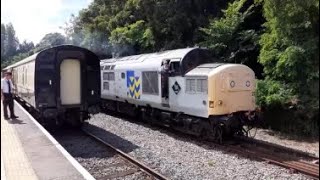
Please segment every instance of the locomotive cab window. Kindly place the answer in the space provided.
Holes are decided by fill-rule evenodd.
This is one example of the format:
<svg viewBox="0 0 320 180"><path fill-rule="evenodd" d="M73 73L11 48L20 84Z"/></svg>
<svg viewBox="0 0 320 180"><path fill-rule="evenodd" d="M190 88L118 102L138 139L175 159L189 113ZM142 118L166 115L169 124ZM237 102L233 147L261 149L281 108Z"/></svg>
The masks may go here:
<svg viewBox="0 0 320 180"><path fill-rule="evenodd" d="M125 79L125 73L121 73L121 78L124 79Z"/></svg>
<svg viewBox="0 0 320 180"><path fill-rule="evenodd" d="M176 76L180 75L180 61L174 61L176 62L171 62L170 65L171 74L172 76Z"/></svg>
<svg viewBox="0 0 320 180"><path fill-rule="evenodd" d="M177 76L181 74L180 71L181 73L180 68L180 59L178 58L174 58L176 59L171 59L170 64L171 77L172 76Z"/></svg>

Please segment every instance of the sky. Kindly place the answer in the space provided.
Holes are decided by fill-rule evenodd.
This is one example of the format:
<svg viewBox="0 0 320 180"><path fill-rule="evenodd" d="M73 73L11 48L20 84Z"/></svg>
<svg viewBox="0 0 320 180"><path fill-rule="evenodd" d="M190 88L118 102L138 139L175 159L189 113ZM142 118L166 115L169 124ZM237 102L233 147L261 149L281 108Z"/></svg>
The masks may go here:
<svg viewBox="0 0 320 180"><path fill-rule="evenodd" d="M64 34L63 30L59 28L65 24L69 19L71 14L77 15L80 10L87 7L94 0L1 0L1 23L7 24L7 23L11 22L16 32L19 42L23 42L23 40L31 41L37 43L47 34L53 32L58 32Z"/></svg>

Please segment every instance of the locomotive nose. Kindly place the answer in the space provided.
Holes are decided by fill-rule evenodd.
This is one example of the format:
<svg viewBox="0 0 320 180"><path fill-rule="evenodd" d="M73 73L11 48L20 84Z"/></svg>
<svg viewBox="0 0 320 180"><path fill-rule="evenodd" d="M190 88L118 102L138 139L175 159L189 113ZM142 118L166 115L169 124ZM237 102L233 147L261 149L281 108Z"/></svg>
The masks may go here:
<svg viewBox="0 0 320 180"><path fill-rule="evenodd" d="M210 115L229 114L240 111L254 111L255 107L255 98L254 94L255 88L255 78L254 73L251 69L246 66L242 65L226 65L221 67L219 72L209 75L209 82L211 90L210 89L211 93L209 93L209 105L211 101L210 111Z"/></svg>

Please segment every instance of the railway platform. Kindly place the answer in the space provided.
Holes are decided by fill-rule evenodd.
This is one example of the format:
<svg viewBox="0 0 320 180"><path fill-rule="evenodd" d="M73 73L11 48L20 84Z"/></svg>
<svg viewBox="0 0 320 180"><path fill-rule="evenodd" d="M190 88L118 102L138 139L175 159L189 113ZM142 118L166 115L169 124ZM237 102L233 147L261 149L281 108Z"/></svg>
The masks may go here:
<svg viewBox="0 0 320 180"><path fill-rule="evenodd" d="M51 179L60 180L71 180L90 179L94 179L60 144L19 104L15 101L15 114L20 117L16 119L5 120L3 117L3 108L1 102L1 180L53 180Z"/></svg>

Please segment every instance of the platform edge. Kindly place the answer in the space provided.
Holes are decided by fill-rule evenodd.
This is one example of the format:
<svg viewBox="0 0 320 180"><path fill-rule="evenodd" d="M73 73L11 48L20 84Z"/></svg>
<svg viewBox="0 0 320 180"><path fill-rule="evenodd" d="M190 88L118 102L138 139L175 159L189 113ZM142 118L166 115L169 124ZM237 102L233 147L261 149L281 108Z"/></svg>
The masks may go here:
<svg viewBox="0 0 320 180"><path fill-rule="evenodd" d="M23 111L35 124L41 131L41 132L45 134L45 135L55 146L64 156L76 169L86 180L95 180L95 178L80 164L61 146L61 144L56 141L47 130L38 123L19 103L15 101L15 105L16 103ZM1 159L1 163L2 165L2 161Z"/></svg>

